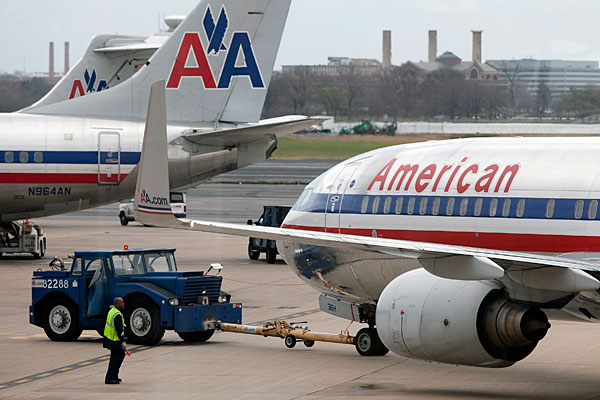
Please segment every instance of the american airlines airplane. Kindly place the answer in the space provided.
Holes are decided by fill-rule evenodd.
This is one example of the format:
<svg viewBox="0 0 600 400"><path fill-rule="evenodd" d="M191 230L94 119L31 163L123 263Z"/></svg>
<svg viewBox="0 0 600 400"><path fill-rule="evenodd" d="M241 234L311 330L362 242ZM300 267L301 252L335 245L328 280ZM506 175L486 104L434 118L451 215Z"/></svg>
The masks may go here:
<svg viewBox="0 0 600 400"><path fill-rule="evenodd" d="M99 92L113 88L126 81L144 66L150 58L170 36L180 23L184 20L186 16L168 16L163 19L168 29L149 36L122 34L100 34L94 36L83 55L67 73L53 87L45 96L31 106L27 107L20 111L25 113L29 110L55 103Z"/></svg>
<svg viewBox="0 0 600 400"><path fill-rule="evenodd" d="M0 222L51 215L84 209L128 198L133 195L146 118L145 113L151 84L160 79L166 80L168 107L167 116L169 148L170 182L173 187L182 189L196 185L209 177L267 159L277 146L277 135L288 134L322 121L301 116L289 116L259 121L291 0L250 0L242 2L234 0L202 0L185 20L175 18L170 25L178 27L166 37L99 36L94 39L83 60L50 94L32 106L16 113L0 115ZM98 76L88 62L99 61ZM114 71L113 78L102 79L106 71ZM74 79L76 73L82 77Z"/></svg>
<svg viewBox="0 0 600 400"><path fill-rule="evenodd" d="M600 230L598 157L600 138L591 137L563 138L483 138L440 141L391 146L356 156L331 168L308 185L287 216L281 228L176 219L169 209L163 87L159 82L153 92L135 200L136 219L146 224L279 240L277 247L298 276L321 292L320 309L340 317L369 324L356 334L355 345L361 356L384 355L390 350L405 357L444 363L486 367L507 367L528 356L551 327L547 317L597 322L600 315Z"/></svg>

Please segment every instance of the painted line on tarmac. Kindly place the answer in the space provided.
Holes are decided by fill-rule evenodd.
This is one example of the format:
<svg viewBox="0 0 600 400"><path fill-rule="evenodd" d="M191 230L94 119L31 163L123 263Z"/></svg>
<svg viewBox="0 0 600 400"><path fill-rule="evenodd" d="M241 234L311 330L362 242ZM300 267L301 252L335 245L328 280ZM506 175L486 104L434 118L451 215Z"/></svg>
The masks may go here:
<svg viewBox="0 0 600 400"><path fill-rule="evenodd" d="M16 335L5 333L5 335L14 335L9 337L9 339L16 340L26 340L38 338L47 338L46 334L40 334L42 333L37 334L23 335ZM101 339L101 337L97 334L88 333L84 333L78 338L82 341L96 340L97 341ZM2 334L4 333L0 333L0 335Z"/></svg>
<svg viewBox="0 0 600 400"><path fill-rule="evenodd" d="M75 363L38 373L6 382L0 383L0 391L22 385L27 383L31 383L52 376L80 369L92 365L103 363L111 357L109 355L105 355L82 361L79 361ZM268 321L281 320L286 320L292 318L296 318L317 313L321 309L313 309L304 311L291 314L249 323L249 325L262 325ZM163 341L162 343L156 346L138 346L129 350L132 355L141 352L149 350L173 341Z"/></svg>
<svg viewBox="0 0 600 400"><path fill-rule="evenodd" d="M41 380L48 377L83 368L92 365L103 363L111 357L109 356L101 356L83 361L79 361L75 363L39 373L10 381L6 382L0 383L0 391L6 389ZM132 355L152 348L148 346L140 346L135 348L131 348L129 351Z"/></svg>

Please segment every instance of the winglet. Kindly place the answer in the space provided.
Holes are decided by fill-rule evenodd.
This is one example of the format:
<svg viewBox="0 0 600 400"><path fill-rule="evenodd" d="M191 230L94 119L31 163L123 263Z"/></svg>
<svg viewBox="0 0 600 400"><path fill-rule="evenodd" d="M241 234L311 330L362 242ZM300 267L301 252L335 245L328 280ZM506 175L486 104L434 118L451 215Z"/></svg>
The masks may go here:
<svg viewBox="0 0 600 400"><path fill-rule="evenodd" d="M171 226L178 223L171 210L169 195L169 178L167 148L165 81L161 80L152 84L151 89L142 150L140 162L138 166L138 172L134 204L134 220L147 225L158 226Z"/></svg>

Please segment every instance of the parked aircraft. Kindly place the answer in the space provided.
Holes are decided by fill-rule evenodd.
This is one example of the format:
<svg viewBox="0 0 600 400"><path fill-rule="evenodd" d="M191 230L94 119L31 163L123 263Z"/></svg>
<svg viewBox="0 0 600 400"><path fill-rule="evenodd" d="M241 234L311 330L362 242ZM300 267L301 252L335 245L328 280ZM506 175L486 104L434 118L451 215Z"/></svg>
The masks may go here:
<svg viewBox="0 0 600 400"><path fill-rule="evenodd" d="M34 105L16 113L0 115L0 221L45 216L79 210L129 198L133 195L144 130L146 105L151 84L160 78L167 81L170 181L172 186L181 189L196 185L209 177L267 159L277 146L277 135L292 133L321 121L301 116L289 116L259 121L291 0L271 1L202 0L184 21L175 17L170 25L177 27L167 39L117 36L101 36L94 39L83 60L69 76L73 82L63 80L57 89ZM102 71L116 70L113 75L123 74L121 81L102 78L88 62L103 59ZM143 61L138 72L130 56ZM78 83L72 78L80 74Z"/></svg>
<svg viewBox="0 0 600 400"><path fill-rule="evenodd" d="M406 357L445 363L487 367L506 367L527 357L549 330L548 316L559 319L575 319L597 322L600 315L599 215L600 181L597 170L600 139L594 137L560 138L484 138L436 141L387 147L356 156L331 168L308 185L279 228L178 219L172 215L168 201L164 101L156 90L151 105L135 197L136 220L151 225L274 239L285 260L301 278L321 292L321 310L343 318L368 323L356 336L356 347L361 355L384 355L389 349Z"/></svg>

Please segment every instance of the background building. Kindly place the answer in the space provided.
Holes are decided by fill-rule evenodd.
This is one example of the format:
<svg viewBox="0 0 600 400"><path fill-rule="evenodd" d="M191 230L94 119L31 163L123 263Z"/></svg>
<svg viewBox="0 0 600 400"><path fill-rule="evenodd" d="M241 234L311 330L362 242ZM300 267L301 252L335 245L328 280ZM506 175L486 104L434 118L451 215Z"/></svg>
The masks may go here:
<svg viewBox="0 0 600 400"><path fill-rule="evenodd" d="M581 89L590 86L600 86L600 74L599 63L595 61L551 60L523 59L519 60L503 60L487 60L487 64L501 71L501 79L506 80L513 79L523 85L531 95L535 95L540 83L547 84L552 96L556 97L572 89Z"/></svg>
<svg viewBox="0 0 600 400"><path fill-rule="evenodd" d="M429 42L428 47L428 62L416 62L408 61L401 67L408 68L413 68L422 73L429 73L442 70L451 70L464 75L465 79L495 80L499 80L501 74L499 70L486 63L482 63L481 57L482 51L481 47L482 43L481 37L483 31L473 31L473 52L471 61L464 61L459 57L450 51L446 51L437 57L437 31L431 29L428 33Z"/></svg>

